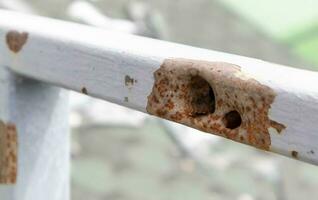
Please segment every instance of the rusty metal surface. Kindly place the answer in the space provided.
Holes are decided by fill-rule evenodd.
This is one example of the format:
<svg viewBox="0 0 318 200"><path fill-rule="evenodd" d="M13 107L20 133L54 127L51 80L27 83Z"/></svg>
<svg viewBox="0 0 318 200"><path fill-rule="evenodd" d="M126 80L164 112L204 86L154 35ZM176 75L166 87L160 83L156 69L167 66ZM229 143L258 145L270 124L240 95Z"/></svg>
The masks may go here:
<svg viewBox="0 0 318 200"><path fill-rule="evenodd" d="M0 121L0 183L3 184L12 184L16 183L17 175L17 130L15 125L11 123L6 123L1 120Z"/></svg>
<svg viewBox="0 0 318 200"><path fill-rule="evenodd" d="M279 133L285 126L277 122L271 120L268 113L276 95L273 89L260 83L242 72L239 66L227 63L202 61L185 59L167 59L155 73L155 82L153 90L148 99L147 111L151 114L190 126L209 133L220 135L227 138L263 149L269 150L271 142L268 127L276 128Z"/></svg>

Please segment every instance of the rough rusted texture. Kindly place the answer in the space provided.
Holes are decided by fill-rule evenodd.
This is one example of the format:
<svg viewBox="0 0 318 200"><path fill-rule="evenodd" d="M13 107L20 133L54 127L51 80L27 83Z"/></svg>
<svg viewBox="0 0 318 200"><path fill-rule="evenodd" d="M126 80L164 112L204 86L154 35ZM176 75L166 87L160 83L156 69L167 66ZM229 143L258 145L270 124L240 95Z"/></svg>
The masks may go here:
<svg viewBox="0 0 318 200"><path fill-rule="evenodd" d="M17 31L11 31L7 33L6 37L6 41L9 48L12 52L17 53L20 51L27 41L28 35L28 33L24 32L21 33Z"/></svg>
<svg viewBox="0 0 318 200"><path fill-rule="evenodd" d="M13 184L16 182L17 172L17 133L15 125L7 123L7 124L0 120L0 183L3 184Z"/></svg>
<svg viewBox="0 0 318 200"><path fill-rule="evenodd" d="M254 79L241 72L240 67L229 63L200 61L183 59L167 59L158 70L154 73L155 82L152 92L148 98L147 111L151 114L187 125L206 132L215 134L262 149L269 150L271 143L269 131L270 127L274 128L280 133L285 126L277 122L270 120L268 114L275 97L274 91L270 88L261 84Z"/></svg>

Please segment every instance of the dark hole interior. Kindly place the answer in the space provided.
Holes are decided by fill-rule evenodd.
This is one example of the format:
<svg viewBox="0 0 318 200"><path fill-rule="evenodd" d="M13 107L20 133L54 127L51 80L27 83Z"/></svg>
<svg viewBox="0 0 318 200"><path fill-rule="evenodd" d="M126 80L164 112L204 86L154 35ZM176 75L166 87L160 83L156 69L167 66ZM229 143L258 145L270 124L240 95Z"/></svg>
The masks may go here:
<svg viewBox="0 0 318 200"><path fill-rule="evenodd" d="M189 96L191 107L191 113L189 113L193 116L197 116L206 115L210 113L214 113L215 109L215 97L214 92L212 88L208 82L206 80L199 76L193 76L190 81L189 88Z"/></svg>
<svg viewBox="0 0 318 200"><path fill-rule="evenodd" d="M236 111L232 111L228 112L224 117L224 121L223 119L226 128L233 129L234 129L240 126L242 122L242 120L240 114Z"/></svg>

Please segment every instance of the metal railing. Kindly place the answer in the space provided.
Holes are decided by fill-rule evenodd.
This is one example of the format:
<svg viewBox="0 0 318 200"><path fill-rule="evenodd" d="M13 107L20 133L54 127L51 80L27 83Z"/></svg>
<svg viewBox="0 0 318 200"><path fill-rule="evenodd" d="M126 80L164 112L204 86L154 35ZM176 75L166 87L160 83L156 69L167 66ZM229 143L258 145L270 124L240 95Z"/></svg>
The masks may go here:
<svg viewBox="0 0 318 200"><path fill-rule="evenodd" d="M318 134L318 73L283 66L255 59L146 38L119 33L77 24L1 10L0 17L0 37L2 41L0 48L0 89L2 96L0 100L0 118L4 128L0 128L1 138L10 138L2 141L8 142L16 133L18 140L18 147L13 143L7 147L1 143L1 179L5 183L16 183L0 192L8 199L68 199L69 193L69 135L67 119L67 92L54 86L76 91L195 128L211 134L216 134L236 141L314 164L318 163L318 150L317 146ZM18 152L18 159L7 159L5 152ZM17 173L9 173L8 166L12 169L17 169ZM21 77L33 78L33 80L25 79Z"/></svg>

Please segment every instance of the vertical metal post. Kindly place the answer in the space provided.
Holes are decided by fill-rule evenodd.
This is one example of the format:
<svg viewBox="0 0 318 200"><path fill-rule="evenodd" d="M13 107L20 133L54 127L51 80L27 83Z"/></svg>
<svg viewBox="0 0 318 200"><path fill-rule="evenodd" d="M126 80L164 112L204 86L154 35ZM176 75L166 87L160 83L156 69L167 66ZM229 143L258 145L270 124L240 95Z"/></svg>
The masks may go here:
<svg viewBox="0 0 318 200"><path fill-rule="evenodd" d="M5 67L0 66L0 120L12 123L16 126L18 139L18 150L17 181L15 185L0 185L0 200L69 200L69 184L70 144L68 120L68 96L67 91L32 80L20 77L12 73Z"/></svg>

